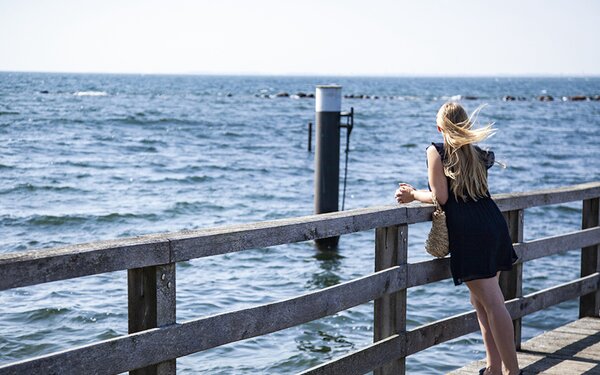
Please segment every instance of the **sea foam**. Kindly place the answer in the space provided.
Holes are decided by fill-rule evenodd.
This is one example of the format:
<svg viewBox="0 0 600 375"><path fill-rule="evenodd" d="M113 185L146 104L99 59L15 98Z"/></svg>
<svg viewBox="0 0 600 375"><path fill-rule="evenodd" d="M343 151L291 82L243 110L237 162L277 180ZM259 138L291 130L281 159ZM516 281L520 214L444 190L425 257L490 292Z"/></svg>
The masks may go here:
<svg viewBox="0 0 600 375"><path fill-rule="evenodd" d="M105 92L103 91L78 91L73 94L73 95L78 96L105 96L109 95Z"/></svg>

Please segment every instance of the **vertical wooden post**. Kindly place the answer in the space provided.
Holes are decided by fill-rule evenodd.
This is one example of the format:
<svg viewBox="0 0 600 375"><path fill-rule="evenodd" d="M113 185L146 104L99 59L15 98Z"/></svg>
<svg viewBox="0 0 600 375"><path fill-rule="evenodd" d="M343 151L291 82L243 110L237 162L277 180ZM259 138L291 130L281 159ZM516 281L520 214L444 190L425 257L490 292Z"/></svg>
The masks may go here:
<svg viewBox="0 0 600 375"><path fill-rule="evenodd" d="M586 276L596 272L600 272L600 243L589 247L582 248L581 259L581 277ZM600 226L600 198L594 198L583 201L582 220L582 229ZM598 317L600 308L600 289L594 292L581 297L580 296L579 316L580 318L588 316L593 317Z"/></svg>
<svg viewBox="0 0 600 375"><path fill-rule="evenodd" d="M128 270L128 311L129 333L132 333L176 323L176 313L175 262L164 265L147 267ZM158 364L130 371L131 375L174 375L176 371L176 360L172 359Z"/></svg>
<svg viewBox="0 0 600 375"><path fill-rule="evenodd" d="M398 333L406 331L406 289L386 295L374 301L374 341L376 342ZM381 228L376 228L375 257L375 272L395 266L407 263L407 249L408 225L400 225ZM378 375L405 374L405 358L401 358L393 360L384 366L375 370L373 375Z"/></svg>
<svg viewBox="0 0 600 375"><path fill-rule="evenodd" d="M315 142L314 197L314 210L315 214L339 211L339 190L340 130L340 124L342 93L342 87L337 85L318 85L315 91L315 113L316 119ZM339 236L316 239L315 243L320 250L337 249Z"/></svg>
<svg viewBox="0 0 600 375"><path fill-rule="evenodd" d="M505 271L500 274L500 286L504 296L505 300L507 300L522 296L522 283L523 263L513 265L512 270L508 272ZM524 210L519 210L509 211L504 213L505 220L507 221L509 232L513 243L523 242L523 230ZM521 318L513 320L515 344L517 350L521 350Z"/></svg>

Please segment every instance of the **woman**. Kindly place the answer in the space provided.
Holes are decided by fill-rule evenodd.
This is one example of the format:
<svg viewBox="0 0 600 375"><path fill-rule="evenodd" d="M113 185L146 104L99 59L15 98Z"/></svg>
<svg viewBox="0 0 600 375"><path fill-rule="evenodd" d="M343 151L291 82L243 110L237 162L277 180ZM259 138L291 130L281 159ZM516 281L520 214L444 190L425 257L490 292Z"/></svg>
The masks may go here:
<svg viewBox="0 0 600 375"><path fill-rule="evenodd" d="M515 348L512 320L504 304L504 298L499 286L498 279L500 271L510 270L517 257L513 247L505 220L488 192L487 171L494 163L494 154L483 150L473 144L492 136L494 131L490 125L479 129L473 129L473 123L479 108L469 117L463 107L456 103L446 103L439 109L436 120L438 130L443 136L444 143L433 143L427 150L429 190L416 190L409 184L401 183L395 194L398 203L407 203L415 200L431 204L433 194L446 213L449 239L451 270L455 286L465 282L470 292L471 302L475 308L485 345L487 366L480 370L480 374L502 374L504 364L504 372L511 375L520 373Z"/></svg>

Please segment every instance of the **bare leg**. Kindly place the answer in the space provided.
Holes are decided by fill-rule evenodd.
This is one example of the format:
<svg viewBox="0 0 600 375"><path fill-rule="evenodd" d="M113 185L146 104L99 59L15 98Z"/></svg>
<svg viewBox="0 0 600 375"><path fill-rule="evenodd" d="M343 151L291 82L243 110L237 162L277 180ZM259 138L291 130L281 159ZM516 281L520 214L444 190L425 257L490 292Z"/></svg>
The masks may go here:
<svg viewBox="0 0 600 375"><path fill-rule="evenodd" d="M485 348L486 350L486 366L487 368L486 373L497 374L501 374L502 370L502 361L494 340L488 321L487 314L482 304L481 304L471 292L471 302L476 311L479 324L481 330Z"/></svg>
<svg viewBox="0 0 600 375"><path fill-rule="evenodd" d="M514 337L512 321L510 316L504 305L504 298L500 289L497 276L491 278L474 280L467 282L466 283L471 293L482 306L486 313L487 319L496 348L509 375L518 374L519 370L514 341Z"/></svg>

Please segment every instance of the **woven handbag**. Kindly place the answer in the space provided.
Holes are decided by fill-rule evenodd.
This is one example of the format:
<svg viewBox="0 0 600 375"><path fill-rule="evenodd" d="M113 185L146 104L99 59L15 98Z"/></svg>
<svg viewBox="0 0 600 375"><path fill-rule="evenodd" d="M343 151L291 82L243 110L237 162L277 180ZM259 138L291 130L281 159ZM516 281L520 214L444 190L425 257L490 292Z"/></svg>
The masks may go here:
<svg viewBox="0 0 600 375"><path fill-rule="evenodd" d="M426 251L431 255L438 258L442 258L449 254L449 239L445 213L442 209L433 193L432 194L432 199L435 206L435 210L432 214L432 226L425 244Z"/></svg>

